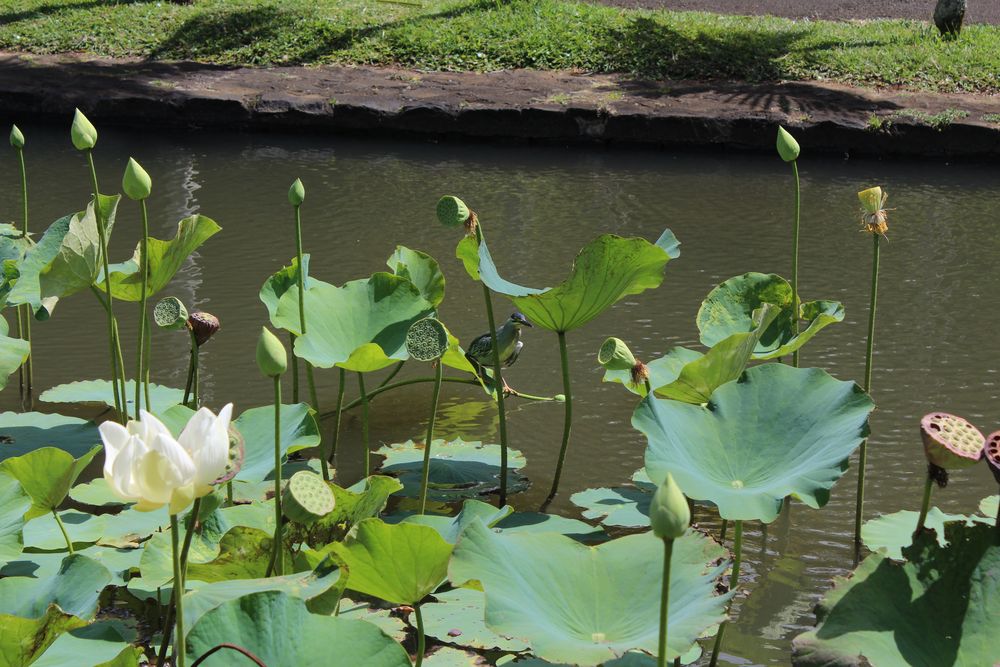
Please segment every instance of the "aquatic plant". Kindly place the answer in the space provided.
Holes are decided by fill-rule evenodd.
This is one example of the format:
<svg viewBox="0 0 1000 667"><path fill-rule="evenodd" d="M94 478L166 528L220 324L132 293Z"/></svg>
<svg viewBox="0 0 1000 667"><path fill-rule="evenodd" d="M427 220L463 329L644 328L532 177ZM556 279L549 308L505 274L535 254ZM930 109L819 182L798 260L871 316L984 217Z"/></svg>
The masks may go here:
<svg viewBox="0 0 1000 667"><path fill-rule="evenodd" d="M151 353L149 349L150 344L147 334L148 317L146 308L147 290L149 271L149 230L146 200L151 194L151 179L139 163L130 157L122 181L122 189L129 198L139 202L142 224L142 234L139 255L139 271L141 275L141 291L138 326L138 339L136 349L136 383L134 409L138 415L142 407L140 385L144 387L147 409L150 409L148 368L146 360Z"/></svg>
<svg viewBox="0 0 1000 667"><path fill-rule="evenodd" d="M664 541L664 549L662 587L660 613L659 640L657 652L658 667L666 667L667 661L670 572L674 541L684 535L690 525L691 517L687 500L669 473L654 495L650 507L650 524L654 535ZM738 566L734 566L734 570L738 570Z"/></svg>
<svg viewBox="0 0 1000 667"><path fill-rule="evenodd" d="M268 576L272 570L278 575L282 575L282 560L279 555L282 533L281 485L282 481L281 416L281 377L287 369L287 357L286 352L279 339L265 327L262 327L256 349L256 362L261 374L272 379L274 387L274 482L275 530L273 540L273 552L271 564L268 569Z"/></svg>
<svg viewBox="0 0 1000 667"><path fill-rule="evenodd" d="M443 364L439 361L449 348L449 333L441 322L433 318L426 318L413 323L407 332L406 341L407 350L411 357L419 361L431 362L435 370L435 378L426 437L424 441L424 456L420 498L420 514L426 513L427 490L430 466L430 458L434 432L434 425L440 394Z"/></svg>
<svg viewBox="0 0 1000 667"><path fill-rule="evenodd" d="M794 303L793 308L792 329L793 335L798 335L799 329L799 305L798 301L799 287L799 250L801 203L801 191L797 160L800 154L800 148L798 143L790 133L783 127L779 126L777 135L776 148L779 155L783 161L791 163L794 177L795 188L792 261L791 285ZM795 349L792 353L792 366L799 367L799 350Z"/></svg>
<svg viewBox="0 0 1000 667"><path fill-rule="evenodd" d="M298 266L303 266L301 207L305 199L305 189L300 179L296 179L289 188L288 199L294 210L294 216L296 247L296 260ZM295 272L298 290L299 327L302 335L307 332L305 302L305 286L304 275L302 271ZM308 388L310 393L310 403L314 408L318 408L318 402L312 366L306 360L306 371ZM292 379L293 401L297 403L299 399L298 363L297 358L293 353L292 360ZM293 350L295 334L291 334ZM324 476L328 478L328 471Z"/></svg>
<svg viewBox="0 0 1000 667"><path fill-rule="evenodd" d="M33 361L31 353L31 322L33 315L31 308L26 304L21 304L16 306L18 329L18 337L26 341L28 346L28 352L23 362L23 366L19 365L19 386L22 410L33 411ZM28 232L29 213L27 180L24 154L25 138L22 132L15 123L10 130L9 141L11 146L17 154L20 173L23 213L20 237L23 242L22 249L30 243ZM23 255L23 249L18 254L17 259L21 259Z"/></svg>
<svg viewBox="0 0 1000 667"><path fill-rule="evenodd" d="M966 468L978 463L983 456L985 440L981 432L963 418L941 412L933 412L922 417L920 428L925 454L928 461L927 474L920 512L916 527L916 533L922 532L930 504L932 489L935 482L944 489L948 482L948 470Z"/></svg>
<svg viewBox="0 0 1000 667"><path fill-rule="evenodd" d="M987 436L984 448L984 457L998 485L1000 485L1000 431L996 431ZM1000 530L1000 506L996 514L996 525L999 532Z"/></svg>

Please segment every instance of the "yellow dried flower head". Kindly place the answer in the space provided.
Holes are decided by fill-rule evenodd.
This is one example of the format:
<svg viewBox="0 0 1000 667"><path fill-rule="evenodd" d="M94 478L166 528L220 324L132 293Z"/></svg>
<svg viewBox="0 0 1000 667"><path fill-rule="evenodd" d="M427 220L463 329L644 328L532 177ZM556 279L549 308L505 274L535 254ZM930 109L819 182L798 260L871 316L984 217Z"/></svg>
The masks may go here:
<svg viewBox="0 0 1000 667"><path fill-rule="evenodd" d="M861 204L861 215L862 229L872 234L879 234L884 237L888 227L888 213L890 209L884 208L889 195L877 186L857 193Z"/></svg>

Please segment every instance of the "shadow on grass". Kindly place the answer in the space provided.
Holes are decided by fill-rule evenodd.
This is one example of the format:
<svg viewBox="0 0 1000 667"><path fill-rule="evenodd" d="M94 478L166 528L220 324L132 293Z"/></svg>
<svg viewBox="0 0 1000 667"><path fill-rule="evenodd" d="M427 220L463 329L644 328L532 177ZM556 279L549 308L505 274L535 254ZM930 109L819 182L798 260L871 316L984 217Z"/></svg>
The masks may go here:
<svg viewBox="0 0 1000 667"><path fill-rule="evenodd" d="M107 0L90 0L86 2L68 2L47 4L38 6L32 9L0 13L0 25L5 25L23 21L27 21L44 18L65 11L84 11L101 7L107 7L112 3ZM114 5L151 4L158 0L115 0Z"/></svg>

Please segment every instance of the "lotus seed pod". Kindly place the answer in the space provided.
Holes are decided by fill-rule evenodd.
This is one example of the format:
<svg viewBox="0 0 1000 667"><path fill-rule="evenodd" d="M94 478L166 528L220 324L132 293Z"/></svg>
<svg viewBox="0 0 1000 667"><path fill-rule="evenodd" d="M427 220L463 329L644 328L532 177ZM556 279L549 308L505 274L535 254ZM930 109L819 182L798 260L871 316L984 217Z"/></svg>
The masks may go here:
<svg viewBox="0 0 1000 667"><path fill-rule="evenodd" d="M610 337L602 345L598 354L598 362L606 369L612 371L618 371L631 370L636 365L637 361L625 342L618 338Z"/></svg>
<svg viewBox="0 0 1000 667"><path fill-rule="evenodd" d="M304 202L305 194L304 186L300 179L296 179L291 186L288 192L288 201L294 206L299 206Z"/></svg>
<svg viewBox="0 0 1000 667"><path fill-rule="evenodd" d="M464 202L458 198L453 196L443 196L437 203L436 211L439 222L446 226L456 226L464 224L469 220L471 214L470 210Z"/></svg>
<svg viewBox="0 0 1000 667"><path fill-rule="evenodd" d="M262 327L261 333L258 339L256 350L256 362L261 373L268 377L276 377L284 373L287 368L287 355L284 347L279 339L265 327Z"/></svg>
<svg viewBox="0 0 1000 667"><path fill-rule="evenodd" d="M1000 431L997 431L987 436L984 451L988 465L998 484L1000 484Z"/></svg>
<svg viewBox="0 0 1000 667"><path fill-rule="evenodd" d="M970 467L982 459L985 439L979 430L963 418L941 412L934 412L924 416L921 421L921 434L927 459L930 463L946 470Z"/></svg>
<svg viewBox="0 0 1000 667"><path fill-rule="evenodd" d="M209 313L202 311L195 311L190 313L188 320L188 325L194 334L196 344L199 348L206 343L221 327L219 319L215 316Z"/></svg>
<svg viewBox="0 0 1000 667"><path fill-rule="evenodd" d="M161 327L170 330L179 330L185 328L188 322L189 314L184 304L177 297L165 297L158 302L153 310L153 318L156 324Z"/></svg>
<svg viewBox="0 0 1000 667"><path fill-rule="evenodd" d="M309 471L299 471L292 475L285 487L282 494L282 511L289 520L307 526L311 525L331 512L335 506L335 497L329 485L318 475Z"/></svg>
<svg viewBox="0 0 1000 667"><path fill-rule="evenodd" d="M676 539L683 536L690 524L691 518L690 509L686 498L669 472L654 494L649 510L650 522L654 535L662 539Z"/></svg>
<svg viewBox="0 0 1000 667"><path fill-rule="evenodd" d="M138 201L148 198L151 192L151 178L138 162L130 157L122 180L122 187L124 192L130 199Z"/></svg>
<svg viewBox="0 0 1000 667"><path fill-rule="evenodd" d="M877 186L857 193L861 204L862 228L870 233L885 235L888 229L888 211L885 207L888 195L882 188Z"/></svg>
<svg viewBox="0 0 1000 667"><path fill-rule="evenodd" d="M9 138L12 147L19 150L23 149L25 145L25 139L23 134L19 128L15 125L12 125L12 127Z"/></svg>
<svg viewBox="0 0 1000 667"><path fill-rule="evenodd" d="M75 148L82 151L92 149L96 144L98 138L98 134L96 129L80 110L76 108L71 129L71 139Z"/></svg>
<svg viewBox="0 0 1000 667"><path fill-rule="evenodd" d="M792 135L779 125L776 144L777 150L780 156L784 161L789 162L796 160L800 154L800 149L799 145Z"/></svg>
<svg viewBox="0 0 1000 667"><path fill-rule="evenodd" d="M229 459L225 471L219 478L212 482L212 486L223 484L232 480L240 472L245 456L245 441L240 431L231 422L228 429L229 442L230 446L229 451Z"/></svg>
<svg viewBox="0 0 1000 667"><path fill-rule="evenodd" d="M443 356L448 348L448 332L442 323L434 318L428 317L415 322L409 329L406 336L406 347L410 356L419 361L427 362L436 360Z"/></svg>

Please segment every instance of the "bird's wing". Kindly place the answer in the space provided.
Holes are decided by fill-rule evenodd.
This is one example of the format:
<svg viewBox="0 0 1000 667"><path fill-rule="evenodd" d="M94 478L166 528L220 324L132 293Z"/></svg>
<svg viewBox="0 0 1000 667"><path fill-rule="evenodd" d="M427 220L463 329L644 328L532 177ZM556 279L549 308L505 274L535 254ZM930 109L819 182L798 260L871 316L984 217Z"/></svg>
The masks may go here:
<svg viewBox="0 0 1000 667"><path fill-rule="evenodd" d="M474 339L467 349L467 356L478 361L488 361L487 356L492 352L491 335L488 332Z"/></svg>
<svg viewBox="0 0 1000 667"><path fill-rule="evenodd" d="M514 348L514 349L504 362L504 366L508 367L512 366L517 360L522 349L524 345L523 341L518 341Z"/></svg>

